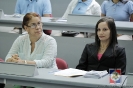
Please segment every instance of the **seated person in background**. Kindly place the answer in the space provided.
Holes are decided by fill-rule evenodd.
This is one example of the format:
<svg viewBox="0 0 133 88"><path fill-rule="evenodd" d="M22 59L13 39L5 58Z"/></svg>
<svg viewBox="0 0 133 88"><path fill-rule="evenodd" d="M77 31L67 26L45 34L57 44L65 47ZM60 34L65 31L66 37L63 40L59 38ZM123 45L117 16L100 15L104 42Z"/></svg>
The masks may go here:
<svg viewBox="0 0 133 88"><path fill-rule="evenodd" d="M15 13L17 14L21 14L25 15L27 13L34 12L38 14L42 17L51 17L52 12L51 8L51 4L50 0L17 0L15 9ZM44 30L44 33L50 35L51 34L51 30Z"/></svg>
<svg viewBox="0 0 133 88"><path fill-rule="evenodd" d="M102 16L112 17L115 21L125 21L130 22L128 21L133 20L133 2L129 0L106 0L102 3L101 8L102 12L101 15ZM126 35L120 35L119 33L118 37L119 35L118 39L127 40L132 40L132 36Z"/></svg>
<svg viewBox="0 0 133 88"><path fill-rule="evenodd" d="M99 4L94 0L72 0L68 6L65 13L64 14L62 18L65 19L67 19L68 15L69 14L73 14L88 15L99 15L100 17L101 12L101 8Z"/></svg>
<svg viewBox="0 0 133 88"><path fill-rule="evenodd" d="M79 59L79 64L75 67L78 69L84 70L87 71L93 70L100 71L107 70L109 72L110 67L111 68L115 68L114 69L120 68L122 72L122 74L125 74L126 68L126 55L125 50L124 48L119 46L117 41L117 37L116 28L114 21L112 18L108 18L107 17L100 19L97 23L95 29L95 42L90 44L86 44L86 45L83 52L80 61Z"/></svg>
<svg viewBox="0 0 133 88"><path fill-rule="evenodd" d="M86 15L84 14L89 15L99 15L100 17L101 12L101 8L99 4L94 0L72 0L68 6L67 9L62 18L67 19L69 13L70 14L77 14Z"/></svg>
<svg viewBox="0 0 133 88"><path fill-rule="evenodd" d="M28 13L24 16L22 26L28 33L29 34L23 35L21 36L16 39L7 55L5 59L6 62L12 62L24 64L30 64L37 65L37 67L49 68L53 68L57 69L56 60L57 51L57 47L56 40L50 36L43 33L42 31L42 27L41 18L38 14L34 13Z"/></svg>

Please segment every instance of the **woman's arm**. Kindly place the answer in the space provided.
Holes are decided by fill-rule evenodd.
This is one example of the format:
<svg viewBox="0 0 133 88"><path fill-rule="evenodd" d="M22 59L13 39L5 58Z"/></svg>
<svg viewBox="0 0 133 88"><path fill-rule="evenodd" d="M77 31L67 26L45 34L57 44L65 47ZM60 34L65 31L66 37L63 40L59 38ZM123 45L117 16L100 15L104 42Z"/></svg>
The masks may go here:
<svg viewBox="0 0 133 88"><path fill-rule="evenodd" d="M116 60L115 68L121 68L121 74L124 75L126 71L126 56L125 49L123 48L118 48L117 53L116 51L117 55Z"/></svg>
<svg viewBox="0 0 133 88"><path fill-rule="evenodd" d="M133 14L131 14L130 18L130 22L133 22Z"/></svg>
<svg viewBox="0 0 133 88"><path fill-rule="evenodd" d="M20 2L21 4L20 0L17 0L15 8L15 13L22 14L20 10Z"/></svg>
<svg viewBox="0 0 133 88"><path fill-rule="evenodd" d="M108 1L104 1L101 6L101 17L107 16L106 15L106 4L108 4Z"/></svg>
<svg viewBox="0 0 133 88"><path fill-rule="evenodd" d="M39 67L50 68L53 64L56 58L57 52L57 45L55 39L51 38L53 39L49 39L51 40L47 41L48 43L45 49L44 48L44 52L42 58L39 59L41 60L35 60L33 61L35 62L27 61L27 63L31 64L29 63L34 64L34 62L36 63L37 67Z"/></svg>
<svg viewBox="0 0 133 88"><path fill-rule="evenodd" d="M19 59L21 60L17 60L17 63L25 64L29 64L36 65L36 62L35 61L23 60Z"/></svg>
<svg viewBox="0 0 133 88"><path fill-rule="evenodd" d="M76 69L87 70L87 69L88 63L87 65L88 61L87 59L88 59L87 46L87 44L84 49L80 59L79 62L79 63L76 67Z"/></svg>
<svg viewBox="0 0 133 88"><path fill-rule="evenodd" d="M92 9L92 15L96 15L100 16L101 14L101 9L100 5L96 2L95 1L94 7Z"/></svg>
<svg viewBox="0 0 133 88"><path fill-rule="evenodd" d="M128 12L130 15L130 22L133 22L133 2L132 1L128 1L126 4L128 5Z"/></svg>
<svg viewBox="0 0 133 88"><path fill-rule="evenodd" d="M10 58L11 60L12 56L13 55L18 54L20 43L21 38L19 36L14 42L6 57L5 60L5 61ZM10 60L9 59L9 61L10 61Z"/></svg>
<svg viewBox="0 0 133 88"><path fill-rule="evenodd" d="M73 5L73 2L75 2L75 0L72 0L69 4L63 16L62 17L63 19L67 19L69 13L70 14L71 13L71 9Z"/></svg>
<svg viewBox="0 0 133 88"><path fill-rule="evenodd" d="M47 0L43 1L43 7L42 7L43 9L42 14L43 12L43 17L50 17L52 13L51 4L50 0Z"/></svg>
<svg viewBox="0 0 133 88"><path fill-rule="evenodd" d="M105 14L101 13L101 17L107 16Z"/></svg>

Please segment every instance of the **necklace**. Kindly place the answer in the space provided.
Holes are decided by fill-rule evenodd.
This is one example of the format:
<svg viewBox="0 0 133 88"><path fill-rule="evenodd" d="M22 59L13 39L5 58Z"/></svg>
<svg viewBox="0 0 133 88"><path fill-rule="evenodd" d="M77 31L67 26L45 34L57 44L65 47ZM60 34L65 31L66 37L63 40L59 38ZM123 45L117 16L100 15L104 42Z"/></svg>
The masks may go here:
<svg viewBox="0 0 133 88"><path fill-rule="evenodd" d="M107 47L100 47L100 51L104 51Z"/></svg>
<svg viewBox="0 0 133 88"><path fill-rule="evenodd" d="M104 51L106 49L104 48L100 48L100 51Z"/></svg>

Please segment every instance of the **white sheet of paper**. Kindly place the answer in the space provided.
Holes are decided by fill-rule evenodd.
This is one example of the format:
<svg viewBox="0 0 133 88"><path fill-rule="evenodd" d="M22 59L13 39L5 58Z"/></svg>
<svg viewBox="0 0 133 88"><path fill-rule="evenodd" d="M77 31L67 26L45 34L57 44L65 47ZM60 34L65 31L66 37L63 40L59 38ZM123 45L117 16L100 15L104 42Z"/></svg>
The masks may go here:
<svg viewBox="0 0 133 88"><path fill-rule="evenodd" d="M77 69L71 68L67 68L69 69L62 70L54 73L54 75L63 76L78 76L86 74L87 71L85 71Z"/></svg>

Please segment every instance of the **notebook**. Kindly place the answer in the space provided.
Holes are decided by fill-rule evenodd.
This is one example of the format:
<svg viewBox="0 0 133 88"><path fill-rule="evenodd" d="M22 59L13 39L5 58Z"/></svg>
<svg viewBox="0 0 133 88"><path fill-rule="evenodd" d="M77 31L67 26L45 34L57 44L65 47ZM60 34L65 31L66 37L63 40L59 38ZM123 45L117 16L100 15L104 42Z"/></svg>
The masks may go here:
<svg viewBox="0 0 133 88"><path fill-rule="evenodd" d="M94 70L88 72L83 76L86 78L97 78L98 79L103 77L107 75L109 73L106 71L92 71Z"/></svg>

